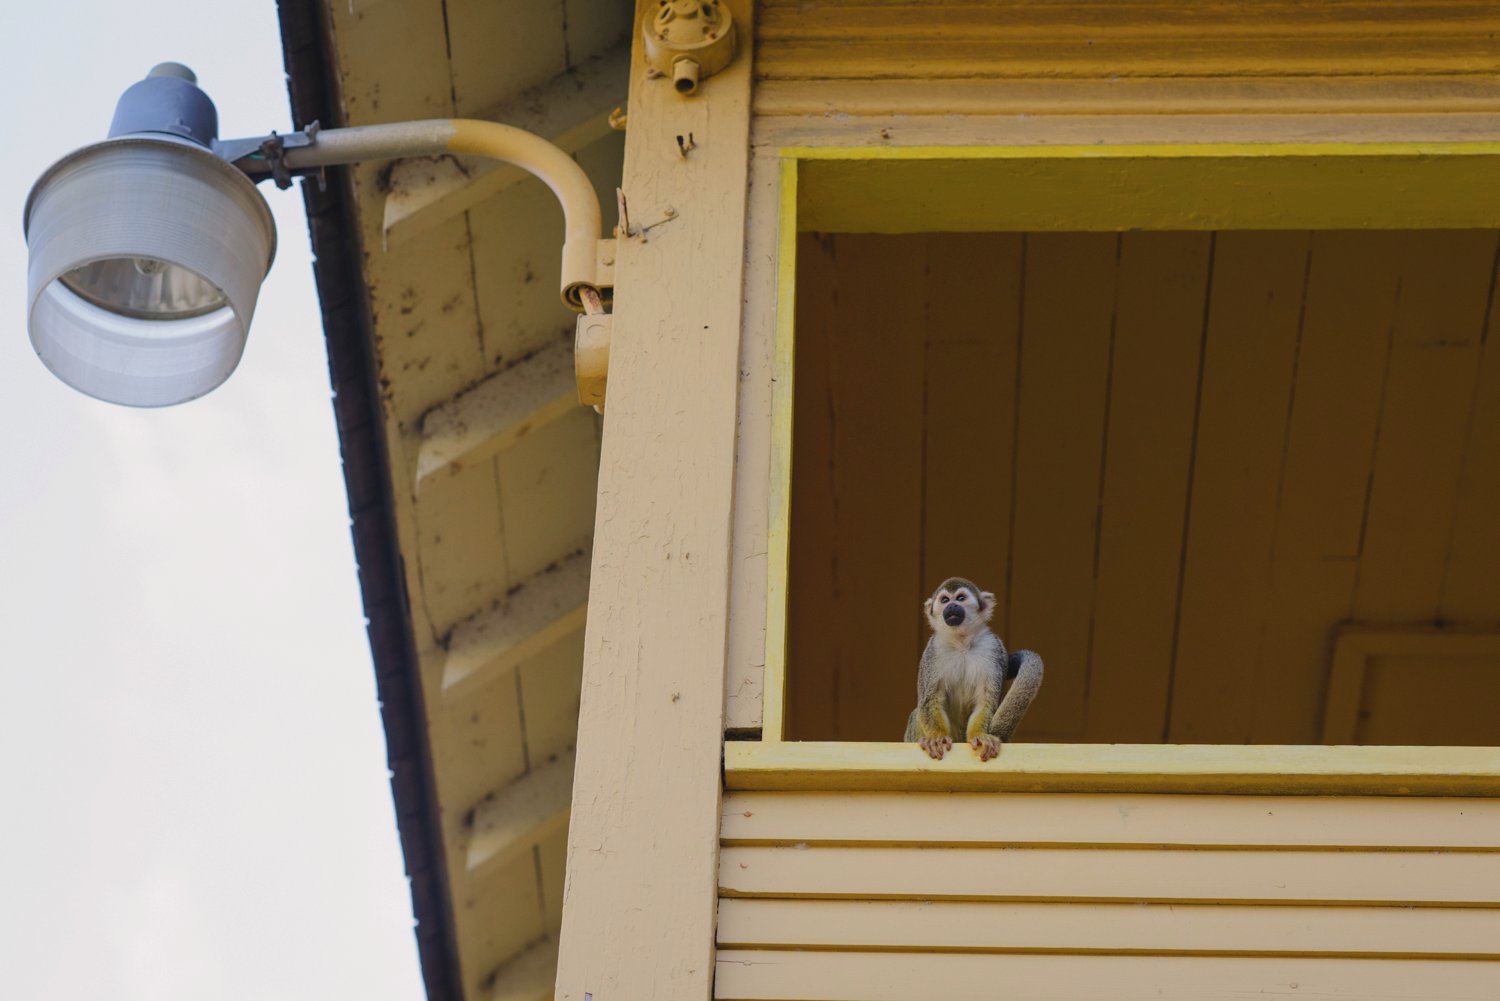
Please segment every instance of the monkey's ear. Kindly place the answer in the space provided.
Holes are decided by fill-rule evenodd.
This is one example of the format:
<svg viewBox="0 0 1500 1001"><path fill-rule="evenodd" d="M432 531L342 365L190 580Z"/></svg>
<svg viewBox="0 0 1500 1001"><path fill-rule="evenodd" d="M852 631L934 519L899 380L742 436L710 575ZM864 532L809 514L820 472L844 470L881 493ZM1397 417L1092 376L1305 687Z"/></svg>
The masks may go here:
<svg viewBox="0 0 1500 1001"><path fill-rule="evenodd" d="M932 616L933 603L931 598L929 598L924 601L923 606L924 615L928 617Z"/></svg>
<svg viewBox="0 0 1500 1001"><path fill-rule="evenodd" d="M980 598L981 608L992 608L995 602L995 595L990 592L982 592Z"/></svg>

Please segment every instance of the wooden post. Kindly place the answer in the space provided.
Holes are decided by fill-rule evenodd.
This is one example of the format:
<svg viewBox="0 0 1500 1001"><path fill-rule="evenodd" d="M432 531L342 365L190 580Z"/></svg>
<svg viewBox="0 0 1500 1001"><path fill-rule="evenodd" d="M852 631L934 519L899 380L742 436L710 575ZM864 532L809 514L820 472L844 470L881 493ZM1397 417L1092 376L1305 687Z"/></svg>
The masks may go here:
<svg viewBox="0 0 1500 1001"><path fill-rule="evenodd" d="M631 64L629 118L623 181L632 235L620 233L607 411L603 437L571 827L556 997L568 1001L707 999L712 987L732 499L748 152L751 3L731 2L741 43L735 62L684 98L668 79L648 79L637 34Z"/></svg>

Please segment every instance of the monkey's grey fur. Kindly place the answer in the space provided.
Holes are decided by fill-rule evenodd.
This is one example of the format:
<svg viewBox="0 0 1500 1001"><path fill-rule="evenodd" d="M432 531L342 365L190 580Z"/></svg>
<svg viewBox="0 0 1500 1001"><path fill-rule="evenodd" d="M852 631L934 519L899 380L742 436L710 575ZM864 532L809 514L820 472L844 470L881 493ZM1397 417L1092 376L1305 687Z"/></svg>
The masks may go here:
<svg viewBox="0 0 1500 1001"><path fill-rule="evenodd" d="M984 761L998 754L1001 742L1008 741L1040 688L1043 676L1043 660L1031 650L1008 654L1001 640L987 627L993 612L994 596L962 578L950 578L941 584L924 606L932 633L919 663L917 707L910 714L904 738L908 742L918 742L931 757L941 759L959 731ZM1002 700L1001 694L1007 679L1011 683Z"/></svg>

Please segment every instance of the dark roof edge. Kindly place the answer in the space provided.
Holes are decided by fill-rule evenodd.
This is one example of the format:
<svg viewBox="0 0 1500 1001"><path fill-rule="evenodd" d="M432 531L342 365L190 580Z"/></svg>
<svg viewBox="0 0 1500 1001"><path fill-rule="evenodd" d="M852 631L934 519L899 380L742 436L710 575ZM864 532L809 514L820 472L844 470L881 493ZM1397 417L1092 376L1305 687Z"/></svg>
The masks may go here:
<svg viewBox="0 0 1500 1001"><path fill-rule="evenodd" d="M327 349L356 560L385 733L392 790L406 870L409 877L421 969L429 1001L460 1001L462 995L449 889L446 878L425 710L395 522L388 457L378 391L372 327L362 273L362 251L351 186L345 170L331 171L324 191L313 178L302 182ZM285 68L294 122L298 128L316 119L329 128L342 124L336 93L331 39L320 0L277 0Z"/></svg>

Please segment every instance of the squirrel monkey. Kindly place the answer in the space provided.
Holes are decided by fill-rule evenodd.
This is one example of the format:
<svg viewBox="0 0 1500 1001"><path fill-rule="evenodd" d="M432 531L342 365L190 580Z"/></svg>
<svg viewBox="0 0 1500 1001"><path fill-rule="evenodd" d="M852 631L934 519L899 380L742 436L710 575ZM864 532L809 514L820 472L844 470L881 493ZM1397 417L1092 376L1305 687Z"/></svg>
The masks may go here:
<svg viewBox="0 0 1500 1001"><path fill-rule="evenodd" d="M943 582L923 606L932 632L919 665L917 706L910 715L903 740L917 743L934 759L941 759L953 743L956 723L962 727L963 736L984 762L998 755L1001 743L1008 741L1041 686L1044 665L1036 652L1024 651L1008 654L1001 640L987 627L993 613L995 597L964 578L951 578ZM1007 678L1011 685L1001 701L1001 692Z"/></svg>

